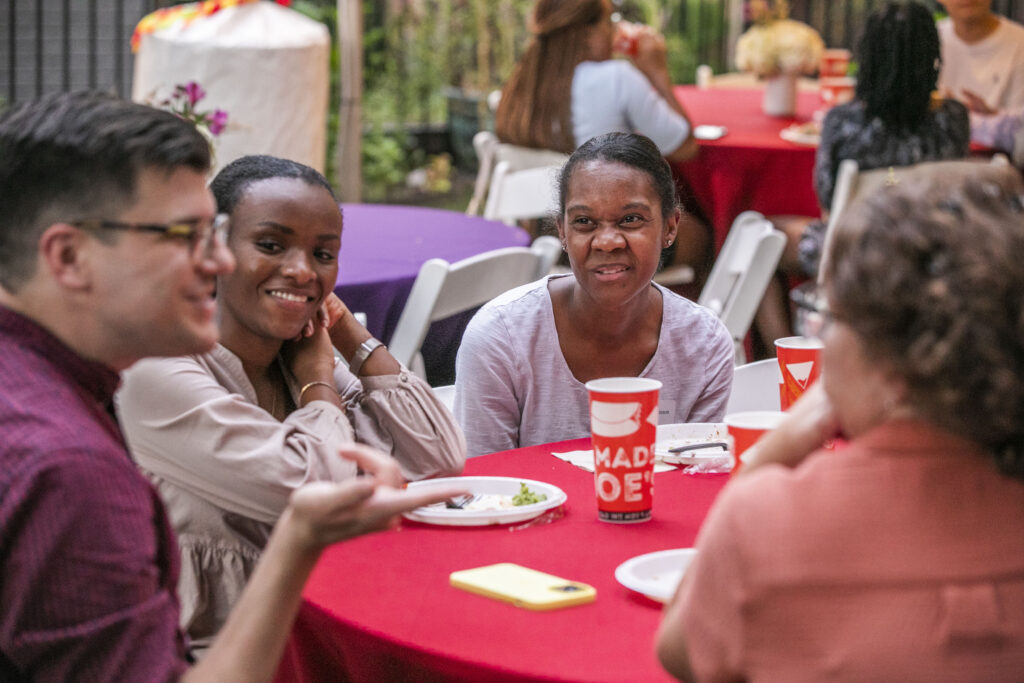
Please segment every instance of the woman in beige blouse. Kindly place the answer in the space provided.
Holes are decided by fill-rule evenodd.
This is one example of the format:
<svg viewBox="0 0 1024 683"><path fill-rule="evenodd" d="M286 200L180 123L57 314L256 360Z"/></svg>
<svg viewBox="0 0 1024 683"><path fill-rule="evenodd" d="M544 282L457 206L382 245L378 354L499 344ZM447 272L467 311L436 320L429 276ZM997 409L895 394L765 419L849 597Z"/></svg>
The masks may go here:
<svg viewBox="0 0 1024 683"><path fill-rule="evenodd" d="M127 442L140 467L154 481L167 505L181 547L182 569L179 584L183 624L198 651L206 647L223 622L251 573L273 526L294 490L308 481L344 479L356 475L354 464L338 455L338 446L356 441L393 455L393 467L387 476L397 481L460 474L465 460L465 441L450 412L434 396L429 386L398 363L333 294L343 219L330 186L320 173L301 164L267 156L248 156L227 165L211 184L220 211L230 216L228 244L238 264L233 273L217 279L219 345L204 355L144 360L126 371L116 400Z"/></svg>

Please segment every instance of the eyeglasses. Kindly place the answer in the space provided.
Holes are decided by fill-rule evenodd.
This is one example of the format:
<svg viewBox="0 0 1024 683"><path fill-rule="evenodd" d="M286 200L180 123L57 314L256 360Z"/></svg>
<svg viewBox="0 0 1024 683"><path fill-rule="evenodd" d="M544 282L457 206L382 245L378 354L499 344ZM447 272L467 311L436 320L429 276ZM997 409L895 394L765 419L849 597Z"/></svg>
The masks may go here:
<svg viewBox="0 0 1024 683"><path fill-rule="evenodd" d="M804 318L804 336L821 339L835 321L835 317L828 307L828 305L823 297L814 301L809 310L806 311Z"/></svg>
<svg viewBox="0 0 1024 683"><path fill-rule="evenodd" d="M83 220L70 223L80 229L91 230L105 229L159 233L169 238L182 240L188 242L193 260L198 262L212 257L213 250L218 240L222 246L226 244L229 219L228 214L219 214L210 222L199 220L182 221L174 223L164 224L129 223L105 220Z"/></svg>

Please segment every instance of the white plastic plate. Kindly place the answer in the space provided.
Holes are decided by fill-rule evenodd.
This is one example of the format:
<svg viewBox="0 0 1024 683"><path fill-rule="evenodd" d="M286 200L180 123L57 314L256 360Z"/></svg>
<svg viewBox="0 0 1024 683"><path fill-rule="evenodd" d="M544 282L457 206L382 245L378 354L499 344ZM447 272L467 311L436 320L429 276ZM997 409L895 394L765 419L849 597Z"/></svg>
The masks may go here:
<svg viewBox="0 0 1024 683"><path fill-rule="evenodd" d="M534 480L509 477L475 476L432 479L409 483L408 490L428 490L432 488L449 488L453 486L464 489L473 495L490 495L513 496L520 492L520 484L525 483L530 490L539 495L545 495L546 499L540 502L516 507L488 510L449 509L442 503L417 508L403 515L408 519L422 523L451 526L479 526L514 523L531 519L564 503L568 497L561 489L551 484Z"/></svg>
<svg viewBox="0 0 1024 683"><path fill-rule="evenodd" d="M793 143L808 146L818 146L820 143L820 133L817 126L812 123L810 124L793 124L781 130L779 134L781 138Z"/></svg>
<svg viewBox="0 0 1024 683"><path fill-rule="evenodd" d="M634 557L619 565L615 571L615 579L624 586L659 602L667 602L673 595L685 571L698 552L693 548L681 548L654 552Z"/></svg>
<svg viewBox="0 0 1024 683"><path fill-rule="evenodd" d="M728 131L725 126L703 124L695 127L694 130L694 137L699 140L715 140L721 138L726 135Z"/></svg>
<svg viewBox="0 0 1024 683"><path fill-rule="evenodd" d="M655 458L666 463L681 464L693 464L728 455L727 451L720 447L686 451L678 454L670 453L669 449L678 446L696 444L704 442L720 442L727 441L728 431L724 423L680 423L658 426L655 447Z"/></svg>

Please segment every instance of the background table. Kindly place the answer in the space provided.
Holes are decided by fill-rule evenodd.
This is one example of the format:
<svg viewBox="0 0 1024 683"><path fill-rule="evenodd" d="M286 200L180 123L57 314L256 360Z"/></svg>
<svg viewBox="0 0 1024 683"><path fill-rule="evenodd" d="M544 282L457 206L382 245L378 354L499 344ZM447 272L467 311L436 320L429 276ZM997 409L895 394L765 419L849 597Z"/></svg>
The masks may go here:
<svg viewBox="0 0 1024 683"><path fill-rule="evenodd" d="M530 244L530 237L524 230L501 223L450 211L420 207L367 204L343 204L343 230L338 275L334 290L352 311L365 312L369 331L385 343L389 342L422 263L434 257L453 262L493 249ZM454 353L470 314L434 324L428 334L423 350L428 377L433 384L450 384L454 379Z"/></svg>
<svg viewBox="0 0 1024 683"><path fill-rule="evenodd" d="M818 216L820 212L813 186L813 171L816 148L789 142L779 137L779 131L796 122L807 122L821 105L818 92L799 91L796 116L792 118L768 117L761 109L763 91L759 89L699 89L693 86L677 86L674 92L690 116L694 125L709 124L726 126L728 133L720 139L700 141L700 154L693 160L675 165L676 171L686 178L715 230L716 249L720 248L733 221L742 211L753 209L768 215L788 214Z"/></svg>
<svg viewBox="0 0 1024 683"><path fill-rule="evenodd" d="M549 452L590 448L589 438L551 445L531 447L468 460L466 474L511 476L545 481L561 487L568 496L562 519L524 527L437 527L406 522L398 531L364 537L334 546L325 553L305 589L305 599L281 672L280 680L340 680L347 674L354 681L670 681L654 656L654 637L663 606L617 584L613 570L630 557L659 550L691 546L708 509L729 475L689 475L674 471L656 474L653 520L632 526L598 522L592 474L555 458ZM512 562L597 587L595 603L545 612L522 609L450 587L448 579L450 572L501 562Z"/></svg>

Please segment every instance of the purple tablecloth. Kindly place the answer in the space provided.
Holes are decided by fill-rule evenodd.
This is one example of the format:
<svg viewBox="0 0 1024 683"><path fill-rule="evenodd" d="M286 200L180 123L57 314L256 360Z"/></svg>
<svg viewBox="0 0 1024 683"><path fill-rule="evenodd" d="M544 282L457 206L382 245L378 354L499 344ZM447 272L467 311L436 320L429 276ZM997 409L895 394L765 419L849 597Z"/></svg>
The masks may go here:
<svg viewBox="0 0 1024 683"><path fill-rule="evenodd" d="M528 245L531 238L525 231L501 223L450 211L420 207L364 204L343 204L343 231L338 276L334 290L352 311L365 312L369 331L387 344L390 340L421 265L431 258L441 258L453 262L487 251L503 247ZM422 348L429 382L434 385L451 383L454 379L454 354L463 330L471 315L465 313L433 325Z"/></svg>

